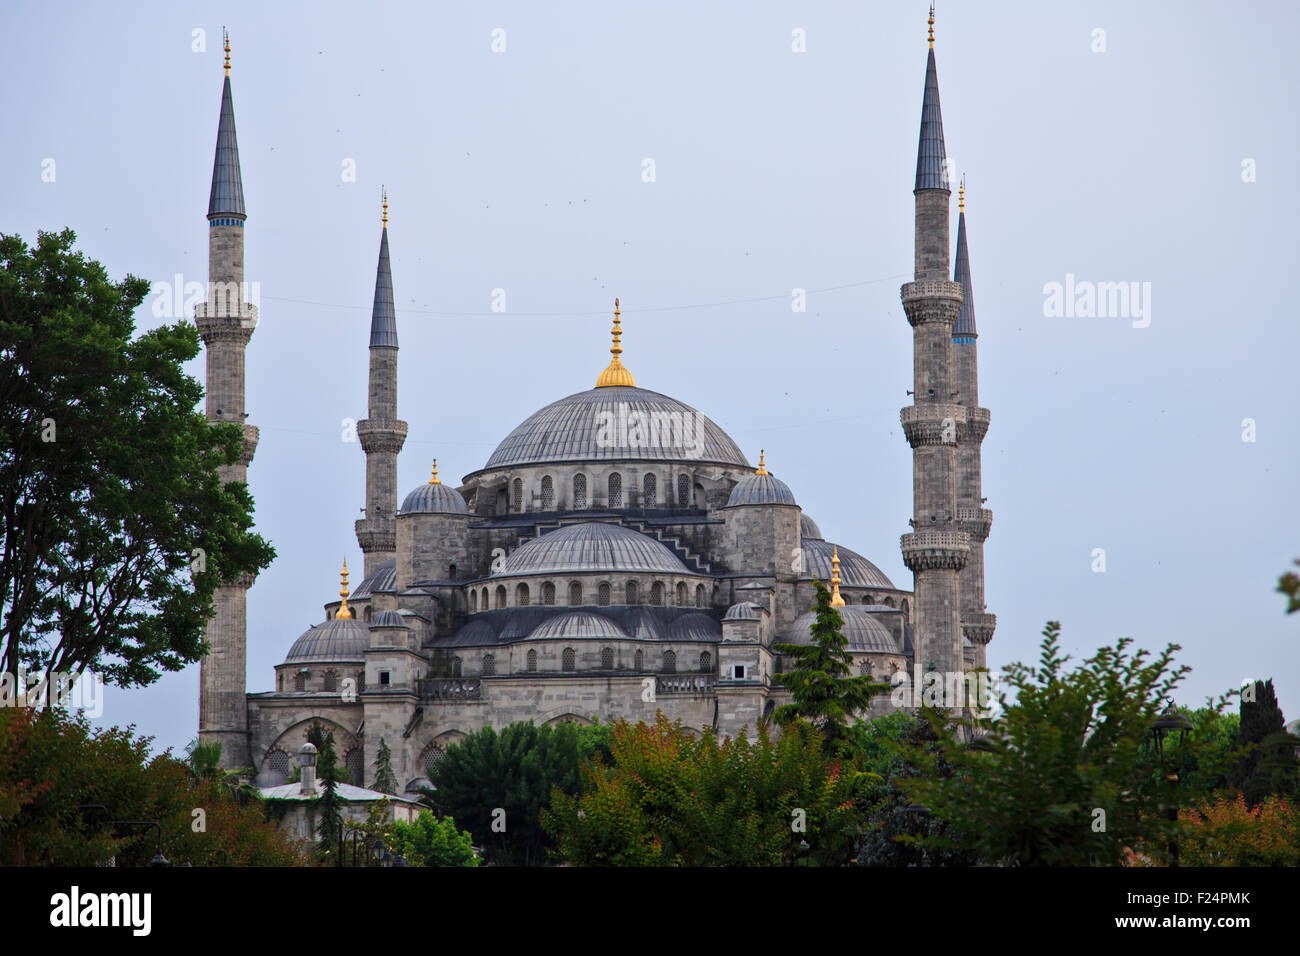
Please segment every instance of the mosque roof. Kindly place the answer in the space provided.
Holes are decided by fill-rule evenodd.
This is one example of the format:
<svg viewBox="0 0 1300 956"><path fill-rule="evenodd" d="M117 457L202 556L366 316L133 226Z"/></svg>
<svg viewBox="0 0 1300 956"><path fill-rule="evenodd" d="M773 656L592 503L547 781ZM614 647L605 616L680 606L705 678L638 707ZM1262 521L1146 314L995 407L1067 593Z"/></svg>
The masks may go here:
<svg viewBox="0 0 1300 956"><path fill-rule="evenodd" d="M792 490L784 482L769 474L754 474L742 478L732 490L726 507L732 507L750 505L780 505L797 506Z"/></svg>
<svg viewBox="0 0 1300 956"><path fill-rule="evenodd" d="M328 662L363 662L365 653L370 644L369 625L354 618L335 618L309 628L293 644L285 659L284 663L307 662L315 663Z"/></svg>
<svg viewBox="0 0 1300 956"><path fill-rule="evenodd" d="M845 636L850 651L866 651L886 653L900 653L901 649L890 628L877 617L876 613L866 607L854 605L836 608L845 622L841 632ZM809 611L796 618L790 629L789 643L804 644L811 643L812 628L816 620L816 611Z"/></svg>
<svg viewBox="0 0 1300 956"><path fill-rule="evenodd" d="M349 596L349 599L354 601L363 598L367 598L374 593L396 591L396 559L391 559L379 565L373 573L365 578Z"/></svg>
<svg viewBox="0 0 1300 956"><path fill-rule="evenodd" d="M816 539L824 539L822 532L814 520L805 513L800 515L800 526L801 536L803 540Z"/></svg>
<svg viewBox="0 0 1300 956"><path fill-rule="evenodd" d="M805 538L802 544L805 560L804 573L823 582L829 581L831 577L833 552L837 546L840 562L840 583L842 587L863 587L895 589L891 581L871 561L851 550L820 539Z"/></svg>
<svg viewBox="0 0 1300 956"><path fill-rule="evenodd" d="M468 506L463 496L453 488L441 483L425 483L410 492L403 501L398 514L449 514L470 515Z"/></svg>
<svg viewBox="0 0 1300 956"><path fill-rule="evenodd" d="M640 572L681 574L690 573L680 559L663 543L646 535L619 525L593 522L562 526L520 546L506 558L496 576L531 574L557 574L590 571Z"/></svg>

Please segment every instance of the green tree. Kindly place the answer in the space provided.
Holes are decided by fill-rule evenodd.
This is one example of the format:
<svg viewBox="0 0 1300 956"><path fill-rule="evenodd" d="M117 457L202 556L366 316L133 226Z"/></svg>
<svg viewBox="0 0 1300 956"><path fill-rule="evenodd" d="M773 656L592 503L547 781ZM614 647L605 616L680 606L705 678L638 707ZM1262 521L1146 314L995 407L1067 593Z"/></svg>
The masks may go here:
<svg viewBox="0 0 1300 956"><path fill-rule="evenodd" d="M392 826L392 847L412 864L433 867L475 867L481 863L473 847L471 833L459 829L450 817L439 818L433 812L423 811L411 822L397 821Z"/></svg>
<svg viewBox="0 0 1300 956"><path fill-rule="evenodd" d="M1100 649L1069 672L1059 646L1059 623L1048 622L1037 667L1016 663L1008 667L999 695L1003 713L996 719L975 719L975 730L984 733L969 744L936 713L926 714L940 735L935 752L916 747L909 756L921 772L900 782L907 799L926 806L949 828L945 837L922 840L931 847L959 846L990 862L1017 865L1119 865L1131 846L1165 843L1179 828L1163 814L1177 799L1192 805L1201 795L1191 788L1171 785L1153 753L1152 723L1162 711L1165 698L1186 674L1187 666L1172 666L1177 644L1154 656L1145 650L1131 651L1128 637Z"/></svg>
<svg viewBox="0 0 1300 956"><path fill-rule="evenodd" d="M342 820L341 801L338 795L339 770L333 732L323 730L319 724L314 724L308 732L308 741L317 746L317 777L322 786L321 796L315 802L318 825L318 851L322 858L328 858L338 847Z"/></svg>
<svg viewBox="0 0 1300 956"><path fill-rule="evenodd" d="M204 390L182 367L200 353L196 327L183 321L134 335L133 313L148 292L148 282L132 275L114 284L100 264L72 250L76 234L42 232L34 249L15 236L0 235L0 552L0 670L16 675L20 663L34 671L78 672L88 668L120 687L144 685L201 658L203 626L213 613L213 592L219 581L265 568L275 556L271 547L251 530L253 505L245 484L222 485L216 468L238 461L243 440L239 424L210 425L196 409Z"/></svg>
<svg viewBox="0 0 1300 956"><path fill-rule="evenodd" d="M831 604L831 592L818 580L815 623L812 627L812 644L775 644L774 649L794 664L788 672L775 674L774 679L785 685L792 697L792 702L777 707L773 715L778 724L787 725L798 719L807 719L821 731L831 752L847 752L847 728L855 715L867 711L873 697L890 689L888 683L876 683L869 677L852 675L852 658L847 649L847 640L842 634L843 618Z"/></svg>
<svg viewBox="0 0 1300 956"><path fill-rule="evenodd" d="M1300 739L1286 732L1284 716L1279 706L1273 684L1270 680L1253 682L1253 693L1243 695L1240 705L1240 722L1237 741L1240 754L1231 782L1242 791L1248 806L1256 806L1271 794L1287 795L1300 792L1300 760L1296 752Z"/></svg>
<svg viewBox="0 0 1300 956"><path fill-rule="evenodd" d="M397 794L398 786L391 764L391 751L388 747L384 738L381 738L376 760L374 766L376 771L372 787L376 791L389 794Z"/></svg>
<svg viewBox="0 0 1300 956"><path fill-rule="evenodd" d="M1300 610L1300 577L1293 572L1286 572L1279 579L1277 590L1288 598L1286 613L1290 614ZM1295 564L1300 567L1300 560L1296 560Z"/></svg>
<svg viewBox="0 0 1300 956"><path fill-rule="evenodd" d="M193 775L199 780L219 782L229 795L230 799L243 805L261 799L260 790L251 782L257 771L250 767L224 769L220 767L221 743L217 742L202 744L195 737L185 747L186 758L185 762Z"/></svg>

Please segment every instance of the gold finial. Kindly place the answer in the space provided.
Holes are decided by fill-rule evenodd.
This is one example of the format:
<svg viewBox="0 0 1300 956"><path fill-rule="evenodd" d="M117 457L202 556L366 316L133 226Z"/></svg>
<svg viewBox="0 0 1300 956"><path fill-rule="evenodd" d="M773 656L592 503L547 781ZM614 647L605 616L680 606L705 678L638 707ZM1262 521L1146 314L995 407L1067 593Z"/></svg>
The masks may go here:
<svg viewBox="0 0 1300 956"><path fill-rule="evenodd" d="M929 13L929 20L928 18L929 30L928 38L929 44L929 48L933 50L934 44L934 24L935 20L934 13L935 12L933 3L931 3Z"/></svg>
<svg viewBox="0 0 1300 956"><path fill-rule="evenodd" d="M432 474L428 484L439 484L441 483L437 473L437 460L433 459Z"/></svg>
<svg viewBox="0 0 1300 956"><path fill-rule="evenodd" d="M619 301L616 297L613 325L611 330L613 338L613 344L610 350L613 357L609 365L598 377L596 387L607 387L618 386L635 387L635 382L631 372L622 365L620 358L620 354L623 350L620 344L621 333L620 320Z"/></svg>
<svg viewBox="0 0 1300 956"><path fill-rule="evenodd" d="M223 27L223 35L225 59L224 67L227 78L230 74L230 52L231 48L229 42L228 33L225 27Z"/></svg>
<svg viewBox="0 0 1300 956"><path fill-rule="evenodd" d="M386 230L388 219L388 206L386 188L381 186L382 194L382 207L383 211L381 220L382 228Z"/></svg>
<svg viewBox="0 0 1300 956"><path fill-rule="evenodd" d="M755 474L758 475L768 475L770 474L765 467L765 451L761 449L760 452L760 462Z"/></svg>
<svg viewBox="0 0 1300 956"><path fill-rule="evenodd" d="M351 619L353 615L347 605L347 598L349 593L348 584L348 572L346 562L344 558L341 576L342 580L341 585L341 589L339 593L342 599L341 605L338 611L335 615L336 619Z"/></svg>
<svg viewBox="0 0 1300 956"><path fill-rule="evenodd" d="M965 179L963 173L959 187L959 213L964 211L964 183Z"/></svg>
<svg viewBox="0 0 1300 956"><path fill-rule="evenodd" d="M838 549L836 545L833 551L833 556L832 560L833 572L831 579L832 591L830 606L835 607L844 607L846 603L839 591L841 581L839 569L840 565L840 560L838 557Z"/></svg>

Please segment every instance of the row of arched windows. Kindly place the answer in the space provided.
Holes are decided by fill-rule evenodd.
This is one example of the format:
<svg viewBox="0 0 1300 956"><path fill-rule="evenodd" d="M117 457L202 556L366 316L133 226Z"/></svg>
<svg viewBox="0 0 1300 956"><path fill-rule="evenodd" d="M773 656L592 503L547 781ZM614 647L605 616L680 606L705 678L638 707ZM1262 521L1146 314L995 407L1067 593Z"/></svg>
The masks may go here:
<svg viewBox="0 0 1300 956"><path fill-rule="evenodd" d="M328 693L334 693L340 690L340 674L330 667L321 673L321 689ZM309 668L300 668L292 677L293 691L304 692L308 690L308 683L313 676ZM365 688L364 671L359 671L352 675L357 692L363 692ZM280 692L285 690L285 673L280 671L277 682L277 688Z"/></svg>
<svg viewBox="0 0 1300 956"><path fill-rule="evenodd" d="M652 508L661 506L657 473L647 473L642 476L640 508ZM606 507L625 508L623 475L615 471L606 477ZM579 473L572 478L572 509L581 510L589 507L588 478L587 474ZM676 506L682 508L692 505L692 480L689 474L682 473L677 476L676 491ZM555 486L553 476L546 475L541 479L540 496L541 510L550 511L556 507ZM510 484L510 510L515 513L523 512L525 485L521 478L514 478ZM666 506L672 506L673 502L668 500L661 503Z"/></svg>
<svg viewBox="0 0 1300 956"><path fill-rule="evenodd" d="M499 584L495 589L493 602L487 587L469 590L470 613L494 609L507 608L507 587ZM686 582L678 582L675 589L675 602L678 607L688 607L693 599L694 607L705 608L709 597L704 584L697 583L692 593ZM630 606L641 605L644 592L636 581L627 581L623 589L623 603ZM514 587L514 607L528 607L532 602L532 590L528 584L521 582ZM649 605L662 607L665 603L666 586L663 581L654 581L649 590ZM568 607L584 606L582 582L574 581L569 583L567 591ZM606 580L597 585L597 605L610 606L613 602L613 585ZM546 581L541 585L540 596L542 606L556 606L556 587L554 582Z"/></svg>
<svg viewBox="0 0 1300 956"><path fill-rule="evenodd" d="M561 672L576 672L576 649L567 646L561 653ZM601 671L615 671L615 651L613 647L604 647L601 651ZM487 653L480 660L480 671L485 677L497 674L495 654ZM661 672L675 673L677 669L677 654L670 649L663 653ZM712 673L714 666L712 656L707 650L698 655L696 662L699 673ZM538 651L530 648L526 656L526 672L533 673L538 671ZM644 670L644 651L638 648L634 653L633 670L639 672ZM454 677L462 677L462 659L456 656L452 662L452 673Z"/></svg>

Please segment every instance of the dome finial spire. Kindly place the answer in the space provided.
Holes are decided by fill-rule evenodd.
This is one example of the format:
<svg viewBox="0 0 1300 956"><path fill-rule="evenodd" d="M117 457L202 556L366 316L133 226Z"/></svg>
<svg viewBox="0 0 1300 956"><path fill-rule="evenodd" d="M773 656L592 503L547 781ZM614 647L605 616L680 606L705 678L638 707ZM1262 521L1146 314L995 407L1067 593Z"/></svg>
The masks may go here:
<svg viewBox="0 0 1300 956"><path fill-rule="evenodd" d="M386 230L388 219L388 205L386 187L381 186L382 200L382 213L381 224L382 228Z"/></svg>
<svg viewBox="0 0 1300 956"><path fill-rule="evenodd" d="M437 460L433 458L432 474L429 480L428 484L439 484L441 483L437 473Z"/></svg>
<svg viewBox="0 0 1300 956"><path fill-rule="evenodd" d="M929 48L933 50L934 44L934 35L935 11L934 4L931 2L929 13L928 25L929 27L928 38Z"/></svg>
<svg viewBox="0 0 1300 956"><path fill-rule="evenodd" d="M620 355L623 350L620 343L621 331L619 301L616 297L613 325L611 330L613 341L610 351L612 355L611 362L598 378L596 387L611 387L616 386L635 387L635 382L631 373L621 364Z"/></svg>
<svg viewBox="0 0 1300 956"><path fill-rule="evenodd" d="M228 32L223 25L223 36L225 60L224 65L226 77L230 76L230 53L231 49L229 41Z"/></svg>
<svg viewBox="0 0 1300 956"><path fill-rule="evenodd" d="M838 549L835 545L833 552L832 564L833 570L831 579L832 593L830 604L831 607L843 607L847 604L840 593L840 560L838 557Z"/></svg>
<svg viewBox="0 0 1300 956"><path fill-rule="evenodd" d="M343 566L341 574L341 588L339 593L342 600L341 605L338 611L335 615L336 619L351 619L353 615L347 605L347 598L349 593L348 584L348 572L345 558L343 562Z"/></svg>
<svg viewBox="0 0 1300 956"><path fill-rule="evenodd" d="M760 452L760 460L758 468L755 473L757 475L769 475L769 473L765 466L765 450L761 449Z"/></svg>

